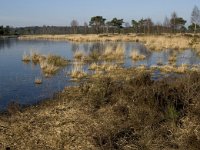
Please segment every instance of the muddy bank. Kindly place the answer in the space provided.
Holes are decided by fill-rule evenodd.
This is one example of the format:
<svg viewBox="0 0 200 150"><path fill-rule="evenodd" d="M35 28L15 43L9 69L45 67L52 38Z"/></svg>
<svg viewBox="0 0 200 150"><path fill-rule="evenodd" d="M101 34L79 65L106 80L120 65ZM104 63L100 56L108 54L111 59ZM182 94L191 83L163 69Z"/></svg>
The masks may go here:
<svg viewBox="0 0 200 150"><path fill-rule="evenodd" d="M21 111L14 110L10 110L10 116L0 116L0 145L2 149L9 148L17 150L18 149L67 149L149 149L199 149L200 135L200 103L199 99L200 87L200 73L188 73L182 78L166 78L161 80L153 81L149 73L145 71L136 74L128 70L126 72L107 75L86 81L79 86L66 88L52 100L46 101L39 105L29 107Z"/></svg>

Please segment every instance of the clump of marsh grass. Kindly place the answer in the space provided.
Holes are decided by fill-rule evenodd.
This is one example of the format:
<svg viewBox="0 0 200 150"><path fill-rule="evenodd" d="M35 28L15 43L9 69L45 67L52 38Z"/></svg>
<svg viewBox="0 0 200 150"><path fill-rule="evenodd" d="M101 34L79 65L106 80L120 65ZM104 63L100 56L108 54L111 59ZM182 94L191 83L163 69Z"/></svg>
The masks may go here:
<svg viewBox="0 0 200 150"><path fill-rule="evenodd" d="M134 61L143 60L147 57L146 56L142 54L141 55L138 51L134 50L133 50L130 55L130 56Z"/></svg>
<svg viewBox="0 0 200 150"><path fill-rule="evenodd" d="M87 58L84 59L84 61L89 61L89 62L93 61L97 61L101 59L101 53L97 50L94 50L90 51L90 52Z"/></svg>
<svg viewBox="0 0 200 150"><path fill-rule="evenodd" d="M87 74L83 69L83 65L77 62L76 61L73 65L73 67L70 73L71 78L73 78L73 80L81 79L87 76Z"/></svg>
<svg viewBox="0 0 200 150"><path fill-rule="evenodd" d="M85 56L85 53L83 51L77 50L76 52L75 50L74 57L76 60L83 60Z"/></svg>
<svg viewBox="0 0 200 150"><path fill-rule="evenodd" d="M60 56L54 55L48 55L46 58L48 64L50 64L58 67L61 66L59 67L66 66L68 62L65 58L64 58Z"/></svg>
<svg viewBox="0 0 200 150"><path fill-rule="evenodd" d="M24 53L22 57L22 61L26 62L30 62L31 60L31 56L29 55L30 54Z"/></svg>
<svg viewBox="0 0 200 150"><path fill-rule="evenodd" d="M63 67L68 63L66 62L68 61L63 58L59 56L47 55L49 56L45 57L45 59L41 59L40 62L39 60L40 66L42 70L45 74L46 75L48 75L46 76L54 74L61 68L59 67Z"/></svg>
<svg viewBox="0 0 200 150"><path fill-rule="evenodd" d="M107 46L106 46L102 57L106 59L107 60L113 60L115 58L114 53L115 53L114 48L113 46L109 45Z"/></svg>
<svg viewBox="0 0 200 150"><path fill-rule="evenodd" d="M36 77L34 83L37 84L42 84L42 79L38 77Z"/></svg>
<svg viewBox="0 0 200 150"><path fill-rule="evenodd" d="M179 66L169 65L158 66L157 69L161 70L163 72L172 73L170 72L179 73L185 73L189 71L188 65L187 64L183 64Z"/></svg>
<svg viewBox="0 0 200 150"><path fill-rule="evenodd" d="M41 63L40 61L40 66L42 70L45 74L46 76L54 74L59 70L59 67L53 65L48 63L47 61L42 61Z"/></svg>
<svg viewBox="0 0 200 150"><path fill-rule="evenodd" d="M33 52L31 56L31 58L32 62L36 64L39 63L42 58L42 55L38 53L34 52Z"/></svg>
<svg viewBox="0 0 200 150"><path fill-rule="evenodd" d="M188 64L180 64L182 65L178 66L177 70L175 70L175 72L180 73L187 73L185 72L189 71Z"/></svg>
<svg viewBox="0 0 200 150"><path fill-rule="evenodd" d="M32 62L36 64L39 63L40 67L44 73L46 75L44 76L49 76L56 73L60 68L66 66L69 62L68 60L60 56L54 55L51 54L46 56L41 54L39 54L34 52L34 53L31 54L33 55L25 55L28 56L28 60L31 61L32 59Z"/></svg>
<svg viewBox="0 0 200 150"><path fill-rule="evenodd" d="M39 59L40 66L42 70L45 74L47 76L54 74L62 67L66 66L68 64L68 60L67 60L64 58L60 56L54 55L46 55L48 56L43 56L42 58L42 55Z"/></svg>
<svg viewBox="0 0 200 150"><path fill-rule="evenodd" d="M122 44L118 44L116 45L109 45L106 47L102 56L103 59L108 60L122 60L124 58L125 54L125 50Z"/></svg>
<svg viewBox="0 0 200 150"><path fill-rule="evenodd" d="M104 62L100 64L94 63L92 63L89 67L90 70L101 71L107 71L107 72L118 69L120 67L116 64L110 63Z"/></svg>
<svg viewBox="0 0 200 150"><path fill-rule="evenodd" d="M93 63L89 66L89 70L96 70L100 67L99 66L98 64L94 62L95 63Z"/></svg>
<svg viewBox="0 0 200 150"><path fill-rule="evenodd" d="M177 59L177 57L174 53L174 55L171 55L168 59L169 62L171 63L175 63Z"/></svg>
<svg viewBox="0 0 200 150"><path fill-rule="evenodd" d="M111 71L118 69L120 67L116 64L106 64L104 67L106 72L107 70L108 72Z"/></svg>
<svg viewBox="0 0 200 150"><path fill-rule="evenodd" d="M104 53L105 56L109 56L113 54L114 50L113 51L113 46L109 45L107 46L106 47Z"/></svg>
<svg viewBox="0 0 200 150"><path fill-rule="evenodd" d="M125 48L121 45L123 44L118 44L115 51L115 54L118 59L123 59L125 54Z"/></svg>
<svg viewBox="0 0 200 150"><path fill-rule="evenodd" d="M162 65L164 66L160 66L159 69L164 72L174 72L175 68L174 66L170 65Z"/></svg>
<svg viewBox="0 0 200 150"><path fill-rule="evenodd" d="M139 71L143 71L147 69L148 68L144 65L141 65L135 68L137 69L135 70Z"/></svg>
<svg viewBox="0 0 200 150"><path fill-rule="evenodd" d="M198 65L194 65L191 67L191 71L194 72L199 72L200 70L200 66Z"/></svg>

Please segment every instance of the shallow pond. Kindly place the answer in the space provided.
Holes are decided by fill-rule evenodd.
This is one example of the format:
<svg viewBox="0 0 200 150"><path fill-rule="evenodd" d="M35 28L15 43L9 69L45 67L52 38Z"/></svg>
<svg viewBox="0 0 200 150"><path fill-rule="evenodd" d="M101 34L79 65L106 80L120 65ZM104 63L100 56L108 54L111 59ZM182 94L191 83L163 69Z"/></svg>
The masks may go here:
<svg viewBox="0 0 200 150"><path fill-rule="evenodd" d="M35 65L32 63L25 63L21 60L24 53L36 52L43 54L55 54L66 58L72 60L74 55L75 51L80 50L84 51L86 54L92 51L100 51L108 45L113 45L120 44L125 50L125 56L124 63L120 65L124 67L131 67L135 66L144 65L148 67L158 64L158 62L164 64L169 64L168 60L170 55L175 52L172 50L168 50L157 52L152 52L146 49L142 44L136 43L127 42L121 43L111 43L107 42L103 43L74 43L63 41L52 41L32 40L26 41L15 39L10 39L6 40L0 40L0 110L5 110L7 106L11 101L15 101L21 104L30 105L38 102L43 99L53 96L53 92L54 93L61 90L66 86L75 85L76 83L71 80L70 76L66 75L71 71L72 65L68 65L60 70L57 74L53 76L48 78L44 77L39 65ZM177 56L176 65L186 64L191 65L200 64L200 59L193 50L185 50L177 52ZM139 51L140 54L147 56L144 60L134 61L129 57L132 50ZM37 77L42 78L43 82L40 86L33 83ZM84 68L86 72L89 65L85 64Z"/></svg>

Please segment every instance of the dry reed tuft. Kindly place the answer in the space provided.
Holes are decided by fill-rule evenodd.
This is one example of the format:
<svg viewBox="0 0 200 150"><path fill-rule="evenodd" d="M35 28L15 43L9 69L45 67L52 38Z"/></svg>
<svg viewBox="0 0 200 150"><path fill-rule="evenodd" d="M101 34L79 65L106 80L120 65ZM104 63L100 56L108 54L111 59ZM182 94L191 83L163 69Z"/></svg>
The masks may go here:
<svg viewBox="0 0 200 150"><path fill-rule="evenodd" d="M75 62L72 69L70 73L71 78L73 78L73 80L81 79L87 76L87 74L83 69L83 65L77 62Z"/></svg>
<svg viewBox="0 0 200 150"><path fill-rule="evenodd" d="M77 50L76 52L75 50L74 57L75 59L79 60L83 60L85 56L85 53L83 51Z"/></svg>
<svg viewBox="0 0 200 150"><path fill-rule="evenodd" d="M89 70L97 70L99 67L100 66L96 63L92 63L89 67Z"/></svg>
<svg viewBox="0 0 200 150"><path fill-rule="evenodd" d="M28 54L24 53L22 59L22 61L26 62L30 62L31 60L31 56Z"/></svg>
<svg viewBox="0 0 200 150"><path fill-rule="evenodd" d="M42 58L41 59L42 55L41 54L33 52L31 56L31 59L33 63L39 63L39 62Z"/></svg>
<svg viewBox="0 0 200 150"><path fill-rule="evenodd" d="M114 45L109 45L106 47L102 56L102 59L107 60L120 60L124 59L125 55L125 49L122 44L118 43L120 44Z"/></svg>
<svg viewBox="0 0 200 150"><path fill-rule="evenodd" d="M142 54L140 54L137 50L133 50L130 55L130 56L134 61L143 60L147 57L146 56Z"/></svg>
<svg viewBox="0 0 200 150"><path fill-rule="evenodd" d="M34 83L37 84L42 84L42 79L37 77L37 79L36 77Z"/></svg>
<svg viewBox="0 0 200 150"><path fill-rule="evenodd" d="M177 56L175 55L171 55L168 59L169 62L172 63L176 62L177 58Z"/></svg>
<svg viewBox="0 0 200 150"><path fill-rule="evenodd" d="M33 52L31 55L27 55L27 54L22 57L25 57L24 60L29 61L33 60L31 61L36 64L39 63L40 67L44 73L46 75L44 76L49 76L56 73L60 68L66 66L69 62L68 60L60 56L54 55L47 55L47 56Z"/></svg>
<svg viewBox="0 0 200 150"><path fill-rule="evenodd" d="M45 74L50 75L55 74L59 69L59 67L53 65L48 63L47 61L42 61L41 63L40 61L40 66L42 70Z"/></svg>

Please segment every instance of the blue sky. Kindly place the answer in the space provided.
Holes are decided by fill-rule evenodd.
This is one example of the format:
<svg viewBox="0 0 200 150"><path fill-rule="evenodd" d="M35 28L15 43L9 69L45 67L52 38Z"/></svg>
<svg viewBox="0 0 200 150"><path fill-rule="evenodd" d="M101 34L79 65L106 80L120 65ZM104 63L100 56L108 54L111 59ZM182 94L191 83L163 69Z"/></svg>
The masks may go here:
<svg viewBox="0 0 200 150"><path fill-rule="evenodd" d="M133 19L138 20L141 18L151 17L155 23L160 22L161 24L166 16L170 17L171 13L174 11L176 11L178 15L184 18L190 23L190 17L192 9L196 4L200 9L200 0L0 0L0 25L23 26L30 26L39 25L37 26L46 25L55 25L64 26L69 25L72 19L77 19L81 25L84 21L88 22L92 16L101 15L108 19L112 19L114 17L123 18L125 22L129 22Z"/></svg>

